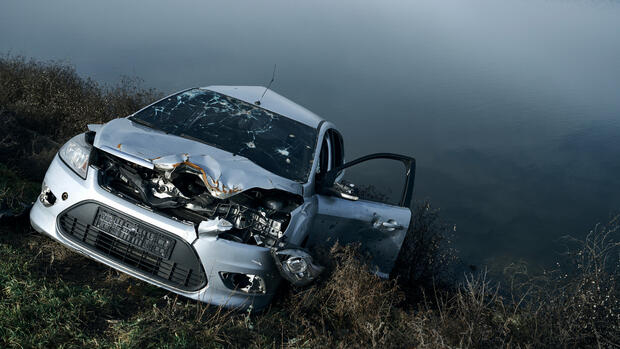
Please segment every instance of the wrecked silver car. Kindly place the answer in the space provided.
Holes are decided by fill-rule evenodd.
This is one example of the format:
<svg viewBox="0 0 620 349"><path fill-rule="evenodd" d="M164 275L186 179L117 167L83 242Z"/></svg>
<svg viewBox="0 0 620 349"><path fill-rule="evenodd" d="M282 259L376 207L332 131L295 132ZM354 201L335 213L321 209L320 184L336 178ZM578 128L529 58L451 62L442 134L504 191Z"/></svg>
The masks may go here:
<svg viewBox="0 0 620 349"><path fill-rule="evenodd" d="M116 119L102 125L89 125L89 131L74 137L63 146L53 160L46 174L39 199L31 210L30 220L36 230L91 258L132 276L189 298L224 306L261 308L269 304L282 278L299 287L311 283L324 269L313 260L312 253L320 246L358 242L370 257L375 273L388 278L411 220L410 205L414 183L415 162L413 158L389 153L375 154L345 163L342 137L333 124L274 92L261 87L210 86L185 90L162 99L125 118ZM345 178L345 171L378 160L398 163L403 172L397 174L402 185L390 198ZM380 181L371 170L361 172L372 181Z"/></svg>

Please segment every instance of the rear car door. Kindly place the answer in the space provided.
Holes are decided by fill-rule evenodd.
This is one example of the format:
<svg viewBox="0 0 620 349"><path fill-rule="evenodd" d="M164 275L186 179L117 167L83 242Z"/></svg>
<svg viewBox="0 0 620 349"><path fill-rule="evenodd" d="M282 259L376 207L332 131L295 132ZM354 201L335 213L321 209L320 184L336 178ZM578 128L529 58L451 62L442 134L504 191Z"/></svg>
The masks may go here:
<svg viewBox="0 0 620 349"><path fill-rule="evenodd" d="M318 246L330 247L337 241L341 244L360 243L362 253L369 257L374 272L383 277L388 277L393 267L411 222L412 213L410 208L413 190L415 169L415 159L402 155L387 153L379 153L363 157L317 175L317 192L316 197L318 205L317 215L311 227L307 246L311 248Z"/></svg>

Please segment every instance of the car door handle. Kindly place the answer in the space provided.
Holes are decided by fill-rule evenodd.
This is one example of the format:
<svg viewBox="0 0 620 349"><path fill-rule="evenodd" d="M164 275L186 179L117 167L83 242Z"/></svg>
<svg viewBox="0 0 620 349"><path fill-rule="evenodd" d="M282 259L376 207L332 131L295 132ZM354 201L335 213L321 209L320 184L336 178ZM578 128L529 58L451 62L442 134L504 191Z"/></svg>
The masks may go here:
<svg viewBox="0 0 620 349"><path fill-rule="evenodd" d="M381 228L382 226L383 230L390 231L399 230L403 229L403 226L399 224L395 221L391 219L387 221L381 223Z"/></svg>
<svg viewBox="0 0 620 349"><path fill-rule="evenodd" d="M405 228L393 219L389 219L386 221L380 222L377 218L376 220L372 222L374 227L380 230L389 232L402 229Z"/></svg>

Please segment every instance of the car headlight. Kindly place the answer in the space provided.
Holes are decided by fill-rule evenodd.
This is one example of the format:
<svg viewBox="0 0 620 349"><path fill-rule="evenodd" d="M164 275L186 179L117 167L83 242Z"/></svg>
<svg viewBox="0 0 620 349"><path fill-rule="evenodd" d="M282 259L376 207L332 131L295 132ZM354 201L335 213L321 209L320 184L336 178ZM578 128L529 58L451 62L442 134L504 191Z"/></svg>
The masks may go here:
<svg viewBox="0 0 620 349"><path fill-rule="evenodd" d="M85 134L81 134L74 137L62 146L59 152L59 155L62 161L78 175L82 178L86 179L90 156L93 147L85 141Z"/></svg>
<svg viewBox="0 0 620 349"><path fill-rule="evenodd" d="M319 275L323 271L324 267L314 264L312 256L304 250L296 248L289 248L281 250L273 249L272 248L271 253L274 259L276 266L279 271L281 276L296 286L304 286L314 281Z"/></svg>

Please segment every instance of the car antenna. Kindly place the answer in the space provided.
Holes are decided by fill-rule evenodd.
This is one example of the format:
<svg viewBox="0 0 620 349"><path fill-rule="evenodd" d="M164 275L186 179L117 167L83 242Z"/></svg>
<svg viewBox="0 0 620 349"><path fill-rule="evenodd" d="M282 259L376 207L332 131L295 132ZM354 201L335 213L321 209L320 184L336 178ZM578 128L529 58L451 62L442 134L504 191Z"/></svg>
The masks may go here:
<svg viewBox="0 0 620 349"><path fill-rule="evenodd" d="M269 89L271 85L274 81L275 80L276 64L274 64L274 70L273 68L272 78L269 83L265 90L261 96L255 103L257 105L261 105L261 101L265 94Z"/></svg>

